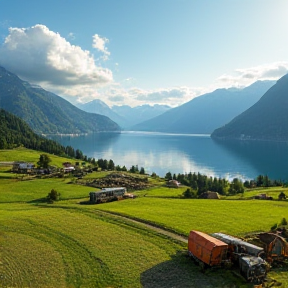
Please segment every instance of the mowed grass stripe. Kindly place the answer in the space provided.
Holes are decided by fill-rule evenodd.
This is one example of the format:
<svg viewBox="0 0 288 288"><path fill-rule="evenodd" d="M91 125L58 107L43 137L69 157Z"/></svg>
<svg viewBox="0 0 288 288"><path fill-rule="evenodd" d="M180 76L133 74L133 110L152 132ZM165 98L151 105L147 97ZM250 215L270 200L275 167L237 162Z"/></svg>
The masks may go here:
<svg viewBox="0 0 288 288"><path fill-rule="evenodd" d="M54 250L52 246L46 245L41 241L31 236L15 232L6 232L1 242L1 245L3 250L1 259L2 263L2 268L0 271L1 283L2 287L49 287L66 287L64 269L61 260L61 255ZM37 266L35 261L37 258ZM51 275L55 275L52 278Z"/></svg>
<svg viewBox="0 0 288 288"><path fill-rule="evenodd" d="M152 233L143 233L139 230L131 229L110 223L110 219L102 216L99 220L95 215L88 217L82 213L72 210L38 208L26 210L16 209L1 213L0 219L2 224L0 233L6 237L5 246L3 253L8 263L12 256L6 254L13 255L14 262L23 264L23 266L11 270L6 264L2 265L4 269L1 273L7 276L5 285L15 287L46 287L61 287L61 283L65 282L66 287L142 287L141 281L156 281L150 274L150 269L164 262L163 267L157 272L162 280L168 269L172 268L176 271L172 272L176 280L175 273L180 273L183 266L188 278L182 281L194 281L196 270L191 279L187 270L195 266L187 260L183 255L175 256L179 251L183 251L183 246L174 243L166 239L159 237ZM21 247L21 242L26 244L22 254L17 252ZM56 274L50 269L51 265L60 268ZM48 283L59 283L59 286L51 285ZM14 243L9 241L11 237L15 239ZM37 249L38 253L33 253L33 249ZM49 254L55 260L49 259ZM27 276L24 271L29 271Z"/></svg>
<svg viewBox="0 0 288 288"><path fill-rule="evenodd" d="M143 219L156 224L170 229L182 234L188 235L189 231L194 229L208 233L219 232L242 236L246 233L256 231L269 231L271 226L280 222L282 218L288 219L288 203L279 201L243 200L210 200L162 199L142 197L131 200L114 202L93 206L98 210L108 211L125 215L129 217ZM91 206L86 209L94 209Z"/></svg>

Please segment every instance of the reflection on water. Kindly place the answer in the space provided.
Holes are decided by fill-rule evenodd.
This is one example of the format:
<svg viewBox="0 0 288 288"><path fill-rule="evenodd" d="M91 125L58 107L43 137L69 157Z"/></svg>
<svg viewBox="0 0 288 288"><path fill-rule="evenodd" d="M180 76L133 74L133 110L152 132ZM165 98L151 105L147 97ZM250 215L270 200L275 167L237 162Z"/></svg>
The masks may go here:
<svg viewBox="0 0 288 288"><path fill-rule="evenodd" d="M89 157L93 157L96 159L102 158L107 160L112 159L115 163L129 168L133 165L137 165L144 168L149 173L155 172L162 177L169 171L173 173L199 172L211 176L224 177L230 179L236 177L244 179L252 179L261 174L266 174L273 179L277 179L288 180L288 143L229 141L217 141L213 140L207 135L183 135L152 133L139 133L123 132L121 133L103 133L84 135L76 137L66 136L53 138L65 146L69 145L80 150Z"/></svg>

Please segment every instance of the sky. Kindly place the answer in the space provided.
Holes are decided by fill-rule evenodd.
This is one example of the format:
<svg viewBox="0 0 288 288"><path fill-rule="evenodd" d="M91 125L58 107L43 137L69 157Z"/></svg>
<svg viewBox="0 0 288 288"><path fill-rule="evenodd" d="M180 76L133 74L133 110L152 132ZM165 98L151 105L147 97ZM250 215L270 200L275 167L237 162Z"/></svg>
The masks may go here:
<svg viewBox="0 0 288 288"><path fill-rule="evenodd" d="M277 80L288 72L288 0L282 0L80 0L51 0L47 1L31 0L0 0L0 65L17 75L22 79L38 85L74 103L80 102L84 103L96 99L100 99L110 106L117 105L125 105L136 106L146 104L162 104L174 107L185 103L198 96L219 88L238 87L245 87L258 80Z"/></svg>

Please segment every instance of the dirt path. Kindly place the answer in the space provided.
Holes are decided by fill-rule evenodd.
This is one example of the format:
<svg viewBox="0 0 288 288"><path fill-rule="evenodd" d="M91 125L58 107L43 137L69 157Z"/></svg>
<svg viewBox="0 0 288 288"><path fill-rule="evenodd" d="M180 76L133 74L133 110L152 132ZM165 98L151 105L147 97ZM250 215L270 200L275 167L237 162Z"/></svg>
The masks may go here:
<svg viewBox="0 0 288 288"><path fill-rule="evenodd" d="M168 231L162 228L157 226L150 223L150 224L140 220L133 219L129 217L121 215L120 215L116 213L100 210L97 210L100 212L104 214L116 216L117 218L124 219L127 221L131 222L149 229L154 231L158 233L166 236L174 240L186 243L188 242L188 237L183 236L178 234L174 232Z"/></svg>

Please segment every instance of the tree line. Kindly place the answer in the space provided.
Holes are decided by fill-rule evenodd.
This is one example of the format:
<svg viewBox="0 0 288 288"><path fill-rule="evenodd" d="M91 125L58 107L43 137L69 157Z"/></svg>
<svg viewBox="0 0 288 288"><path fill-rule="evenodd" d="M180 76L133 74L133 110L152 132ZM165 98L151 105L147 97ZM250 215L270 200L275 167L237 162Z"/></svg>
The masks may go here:
<svg viewBox="0 0 288 288"><path fill-rule="evenodd" d="M33 132L33 131L24 121L12 114L0 108L0 129L1 133L0 138L0 149L11 149L23 146L24 147L30 149L37 150L60 156L64 156L74 158L81 160L88 160L87 156L83 155L82 151L78 149L75 150L73 147L69 146L65 147L53 140L47 139Z"/></svg>
<svg viewBox="0 0 288 288"><path fill-rule="evenodd" d="M280 180L272 180L266 175L260 175L254 180L246 181L243 183L242 179L234 178L231 182L226 179L222 178L212 177L199 173L177 174L179 175L173 174L172 176L171 172L167 172L165 176L165 180L175 180L182 184L182 185L189 186L191 189L187 191L187 198L191 198L195 194L199 196L203 193L209 191L217 192L221 195L234 195L238 193L243 193L245 188L266 187L279 186L283 186L284 183ZM195 191L195 193L192 192Z"/></svg>

